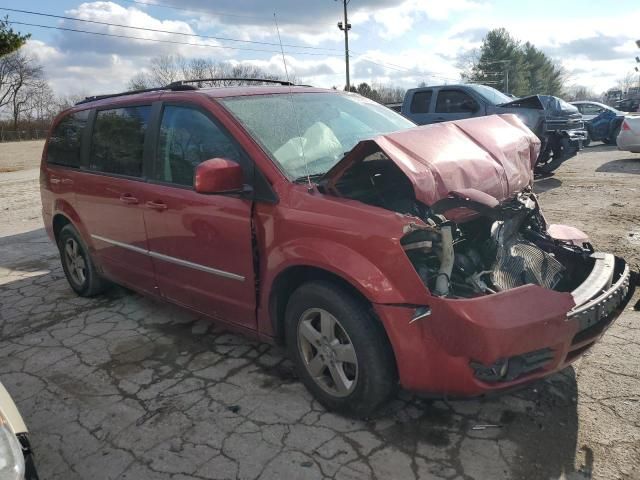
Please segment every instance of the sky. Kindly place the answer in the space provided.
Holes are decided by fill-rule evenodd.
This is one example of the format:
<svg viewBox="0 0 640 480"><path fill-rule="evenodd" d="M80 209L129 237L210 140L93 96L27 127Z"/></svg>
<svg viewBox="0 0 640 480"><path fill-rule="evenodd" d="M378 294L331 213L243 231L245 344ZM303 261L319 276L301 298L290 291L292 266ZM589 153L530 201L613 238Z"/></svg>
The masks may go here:
<svg viewBox="0 0 640 480"><path fill-rule="evenodd" d="M257 65L272 73L283 74L284 69L274 17L278 24L288 70L299 82L322 87L343 86L345 82L344 35L335 24L342 19L342 1L328 0L125 0L82 2L70 0L3 0L0 4L0 16L9 15L10 21L185 43L189 45L95 35L15 24L12 28L33 34L26 47L43 65L48 79L57 95L98 94L123 90L135 74L147 70L151 59L159 55L170 54ZM397 85L408 88L423 82L434 85L459 81L461 59L480 46L483 37L490 28L504 27L518 40L531 42L564 67L568 75L567 86L584 85L599 93L614 86L617 80L633 70L636 56L640 54L635 42L640 36L640 1L537 0L533 1L488 0L351 0L349 4L351 67L351 83L372 82ZM187 34L179 35L130 29L2 10L14 9Z"/></svg>

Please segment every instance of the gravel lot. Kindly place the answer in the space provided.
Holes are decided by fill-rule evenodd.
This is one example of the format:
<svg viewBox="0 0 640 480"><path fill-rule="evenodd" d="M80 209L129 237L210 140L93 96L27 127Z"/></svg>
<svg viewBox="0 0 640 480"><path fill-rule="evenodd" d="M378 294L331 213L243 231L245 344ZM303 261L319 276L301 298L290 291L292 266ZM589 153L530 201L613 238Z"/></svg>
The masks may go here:
<svg viewBox="0 0 640 480"><path fill-rule="evenodd" d="M402 391L386 409L368 421L355 421L325 412L295 379L280 349L224 332L208 321L118 288L102 297L89 300L76 297L66 284L56 251L42 231L37 175L42 141L0 144L0 262L0 379L14 397L30 429L42 479L230 479L234 478L437 479L602 479L640 479L640 312L628 309L593 350L571 368L511 395L468 401L425 401ZM594 145L565 164L555 176L536 182L548 220L576 225L588 233L597 247L625 257L637 271L640 266L640 156ZM472 427L486 424L497 426L478 431Z"/></svg>

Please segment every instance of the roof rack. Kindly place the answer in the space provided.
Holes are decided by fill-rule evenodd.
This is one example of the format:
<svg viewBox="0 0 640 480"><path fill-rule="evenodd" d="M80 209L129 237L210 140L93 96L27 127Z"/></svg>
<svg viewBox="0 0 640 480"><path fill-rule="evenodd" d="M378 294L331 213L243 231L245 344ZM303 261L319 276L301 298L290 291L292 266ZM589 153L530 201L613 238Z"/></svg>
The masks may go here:
<svg viewBox="0 0 640 480"><path fill-rule="evenodd" d="M218 78L212 78L196 79L182 80L173 82L166 87L169 88L173 88L185 86L192 83L216 82L219 81L236 81L249 82L268 83L277 84L285 86L294 86L295 84L289 81L272 79L250 78L222 77Z"/></svg>
<svg viewBox="0 0 640 480"><path fill-rule="evenodd" d="M110 94L89 96L75 104L78 105L94 101L103 99L137 94L163 90L181 91L186 90L197 90L199 87L190 84L197 83L223 81L236 81L249 82L268 83L279 84L285 86L295 86L292 82L281 80L250 78L220 77L222 78L216 78L194 79L175 81L165 86L142 89Z"/></svg>

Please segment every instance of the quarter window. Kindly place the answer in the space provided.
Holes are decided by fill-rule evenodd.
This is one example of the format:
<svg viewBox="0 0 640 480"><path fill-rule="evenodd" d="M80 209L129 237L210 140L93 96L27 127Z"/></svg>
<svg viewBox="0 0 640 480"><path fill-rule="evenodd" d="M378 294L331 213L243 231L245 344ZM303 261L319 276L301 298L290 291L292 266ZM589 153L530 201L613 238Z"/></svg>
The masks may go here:
<svg viewBox="0 0 640 480"><path fill-rule="evenodd" d="M411 103L410 109L411 113L428 113L431 101L432 95L432 90L427 90L414 93Z"/></svg>
<svg viewBox="0 0 640 480"><path fill-rule="evenodd" d="M181 185L192 186L195 167L202 162L214 158L224 158L235 161L244 166L243 157L241 152L229 135L225 132L203 113L193 108L176 106L166 106L163 112L159 138L158 151L153 176L155 180Z"/></svg>
<svg viewBox="0 0 640 480"><path fill-rule="evenodd" d="M470 96L463 92L458 90L442 90L438 93L436 105L436 113L469 113L475 105L475 101Z"/></svg>
<svg viewBox="0 0 640 480"><path fill-rule="evenodd" d="M115 174L136 177L142 176L142 170L144 146L144 140L151 109L151 106L138 106L98 111L93 130L89 168L98 171Z"/></svg>
<svg viewBox="0 0 640 480"><path fill-rule="evenodd" d="M47 150L47 162L51 164L61 165L71 167L79 167L81 162L81 139L88 120L89 110L84 110L78 112L72 113L64 117L58 124L49 138Z"/></svg>

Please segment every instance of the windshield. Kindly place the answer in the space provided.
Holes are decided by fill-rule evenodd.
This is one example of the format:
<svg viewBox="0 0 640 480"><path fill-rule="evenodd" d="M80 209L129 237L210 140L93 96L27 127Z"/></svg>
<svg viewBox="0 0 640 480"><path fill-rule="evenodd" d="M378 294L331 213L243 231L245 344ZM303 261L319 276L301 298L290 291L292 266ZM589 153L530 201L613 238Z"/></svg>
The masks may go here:
<svg viewBox="0 0 640 480"><path fill-rule="evenodd" d="M469 84L468 86L474 90L482 96L489 102L494 105L498 105L500 104L509 102L515 99L511 98L499 91L494 88L483 85L477 84Z"/></svg>
<svg viewBox="0 0 640 480"><path fill-rule="evenodd" d="M293 179L325 173L359 142L382 134L414 127L414 123L386 107L357 95L333 93L294 93L290 94L260 95L224 98L220 100L265 149L287 175Z"/></svg>

